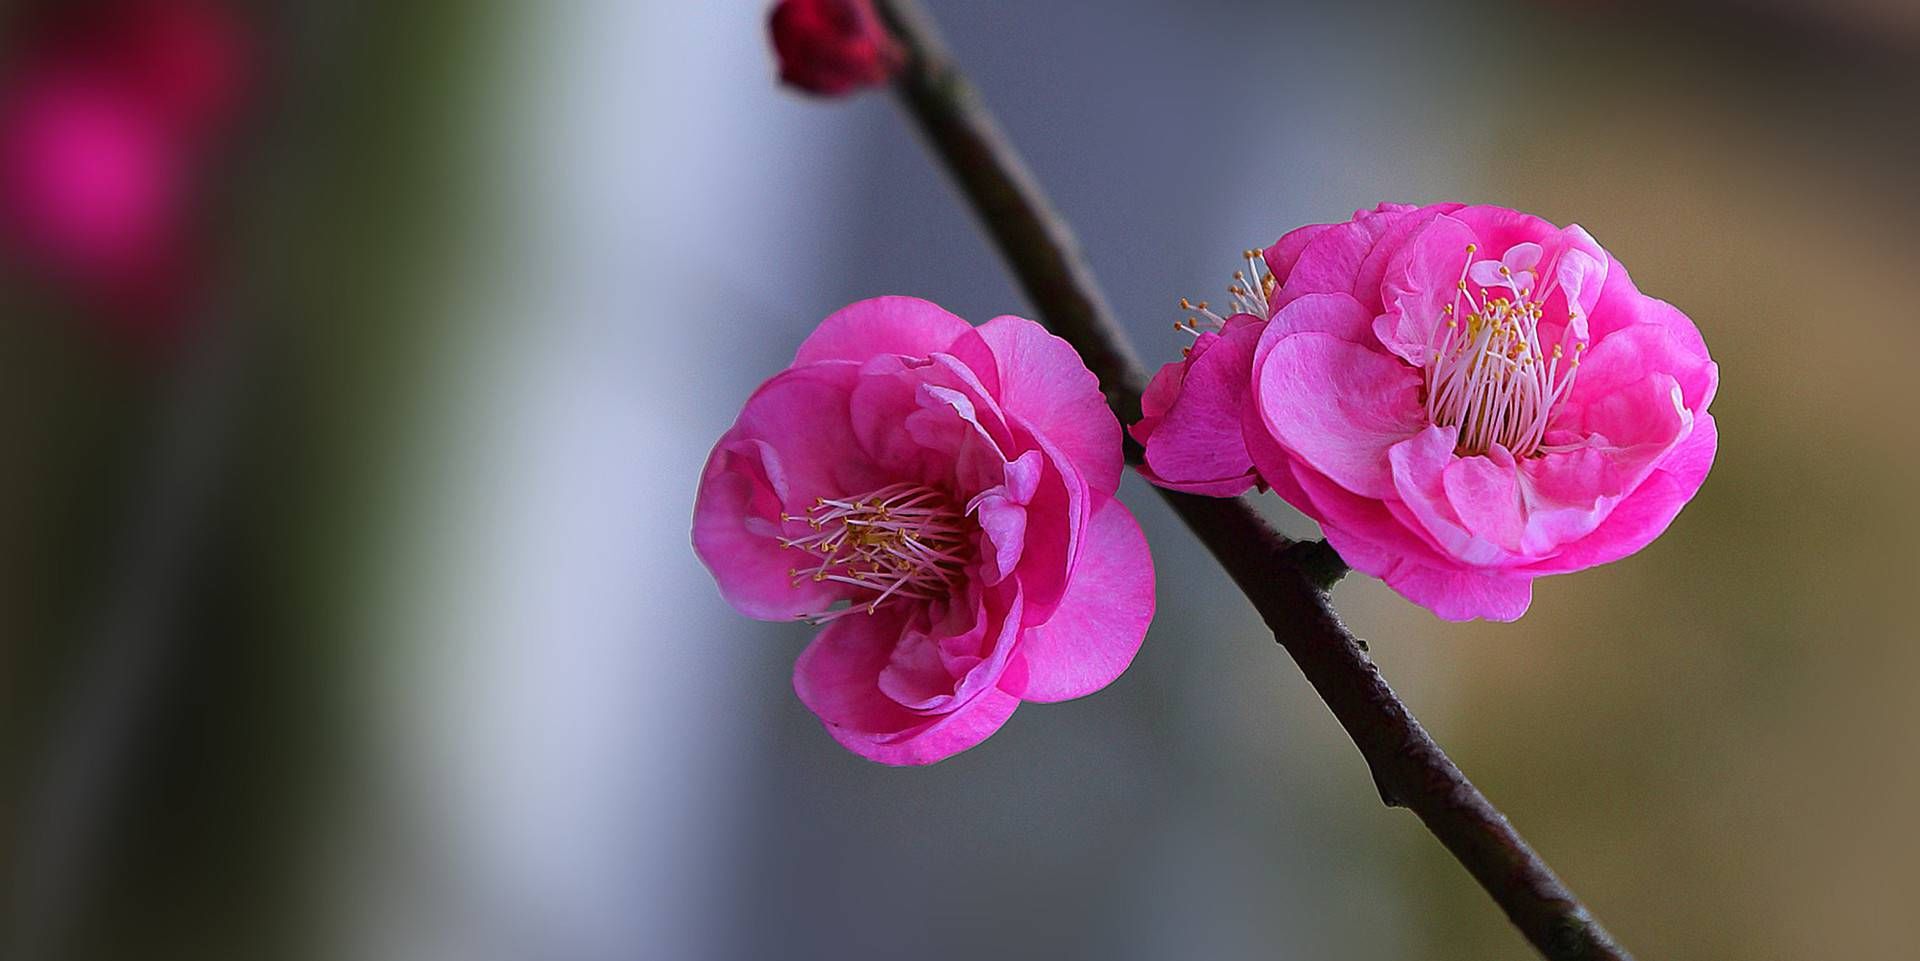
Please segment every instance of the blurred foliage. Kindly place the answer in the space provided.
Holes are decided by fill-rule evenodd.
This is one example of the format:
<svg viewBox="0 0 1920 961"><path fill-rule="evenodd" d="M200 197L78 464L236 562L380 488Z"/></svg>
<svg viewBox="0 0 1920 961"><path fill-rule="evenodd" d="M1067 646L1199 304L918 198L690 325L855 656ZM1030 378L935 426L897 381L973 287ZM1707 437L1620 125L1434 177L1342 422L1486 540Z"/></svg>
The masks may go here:
<svg viewBox="0 0 1920 961"><path fill-rule="evenodd" d="M169 661L154 681L105 825L103 851L70 957L237 958L324 955L312 932L314 830L340 782L343 704L354 646L342 622L366 565L358 560L391 472L398 426L420 380L437 313L419 309L432 252L451 222L444 214L458 180L446 151L482 17L461 0L414 4L290 3L249 6L271 52L252 129L232 158L228 188L218 198L225 294L196 323L183 350L240 349L244 367L228 393L221 474L178 624L167 625ZM7 308L0 329L12 401L0 417L7 497L0 498L0 645L7 824L14 825L53 719L86 656L130 517L153 465L156 430L192 358L123 348L73 306L38 302L31 311ZM25 284L9 284L7 298L36 297Z"/></svg>

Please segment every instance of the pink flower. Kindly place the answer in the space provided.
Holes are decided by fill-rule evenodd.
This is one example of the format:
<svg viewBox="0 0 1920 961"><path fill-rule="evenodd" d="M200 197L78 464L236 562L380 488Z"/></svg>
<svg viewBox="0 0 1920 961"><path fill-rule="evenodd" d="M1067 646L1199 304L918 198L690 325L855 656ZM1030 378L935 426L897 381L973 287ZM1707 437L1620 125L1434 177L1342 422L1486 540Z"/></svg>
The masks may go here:
<svg viewBox="0 0 1920 961"><path fill-rule="evenodd" d="M1442 204L1422 208L1386 204L1343 223L1301 227L1249 258L1228 317L1199 304L1184 327L1199 334L1186 359L1161 369L1147 392L1134 434L1146 447L1147 474L1163 487L1226 496L1261 482L1320 523L1329 542L1356 569L1381 577L1401 594L1450 620L1518 618L1529 605L1533 578L1611 562L1639 550L1664 530L1700 486L1714 458L1717 430L1707 410L1717 387L1717 370L1694 324L1674 306L1639 293L1618 262L1578 226L1561 229L1532 216L1497 207Z"/></svg>
<svg viewBox="0 0 1920 961"><path fill-rule="evenodd" d="M692 542L730 604L747 616L770 620L803 619L826 625L795 664L795 691L838 741L863 757L891 764L928 764L967 749L997 730L1021 701L1063 701L1099 690L1125 671L1142 640L1154 608L1152 564L1140 528L1115 495L1122 467L1119 428L1094 378L1071 347L1029 320L1002 316L976 328L933 304L904 296L856 302L827 318L799 349L792 365L760 387L709 456L695 506Z"/></svg>
<svg viewBox="0 0 1920 961"><path fill-rule="evenodd" d="M153 334L173 318L189 272L195 173L205 163L209 139L228 122L243 89L244 53L240 24L225 8L202 0L115 0L105 3L50 7L24 31L0 86L0 224L13 251L119 317L137 322Z"/></svg>
<svg viewBox="0 0 1920 961"><path fill-rule="evenodd" d="M144 274L165 258L165 249L178 229L184 168L182 148L153 117L114 88L85 75L52 73L15 85L0 108L0 202L10 234L38 260L58 266L61 272L103 285L118 286Z"/></svg>
<svg viewBox="0 0 1920 961"><path fill-rule="evenodd" d="M904 60L901 49L885 27L869 0L782 0L773 8L769 23L772 42L780 63L780 77L785 83L818 96L837 96L885 83Z"/></svg>

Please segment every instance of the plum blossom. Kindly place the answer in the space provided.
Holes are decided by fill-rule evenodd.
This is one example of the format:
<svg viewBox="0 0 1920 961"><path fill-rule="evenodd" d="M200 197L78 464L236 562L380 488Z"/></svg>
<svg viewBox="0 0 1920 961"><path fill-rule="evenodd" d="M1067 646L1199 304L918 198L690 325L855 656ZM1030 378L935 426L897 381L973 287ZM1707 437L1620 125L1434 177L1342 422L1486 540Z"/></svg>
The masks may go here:
<svg viewBox="0 0 1920 961"><path fill-rule="evenodd" d="M1672 305L1638 292L1623 266L1584 231L1492 205L1382 206L1342 223L1300 227L1263 251L1250 251L1225 312L1183 301L1191 316L1179 326L1197 337L1182 361L1163 367L1147 390L1134 436L1146 446L1146 474L1163 487L1224 496L1265 485L1316 521L1346 561L1446 619L1515 619L1526 611L1535 577L1578 570L1626 557L1659 535L1700 487L1713 459L1718 434L1708 408L1717 388L1717 370L1694 323Z"/></svg>
<svg viewBox="0 0 1920 961"><path fill-rule="evenodd" d="M696 499L691 539L727 602L746 616L824 625L794 667L794 690L839 742L863 757L890 764L929 764L971 747L997 730L1022 701L1061 701L1097 691L1126 670L1142 640L1154 609L1153 572L1145 540L1129 511L1114 497L1121 471L1120 429L1093 376L1070 346L1028 320L1005 315L975 327L930 302L905 297L884 297L853 304L827 318L800 347L792 364L758 388L709 456Z"/></svg>

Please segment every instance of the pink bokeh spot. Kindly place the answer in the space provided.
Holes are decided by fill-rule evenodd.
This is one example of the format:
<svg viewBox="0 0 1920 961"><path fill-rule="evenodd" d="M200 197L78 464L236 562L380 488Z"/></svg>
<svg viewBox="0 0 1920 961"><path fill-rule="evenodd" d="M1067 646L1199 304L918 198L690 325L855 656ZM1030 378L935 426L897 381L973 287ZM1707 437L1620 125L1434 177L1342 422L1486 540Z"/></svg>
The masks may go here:
<svg viewBox="0 0 1920 961"><path fill-rule="evenodd" d="M212 0L111 0L101 3L47 6L23 22L0 78L0 228L8 254L78 294L80 301L145 334L171 333L187 294L196 286L195 209L202 196L201 174L246 92L248 67L247 32L233 9Z"/></svg>
<svg viewBox="0 0 1920 961"><path fill-rule="evenodd" d="M1230 317L1199 304L1183 326L1198 335L1185 360L1162 369L1146 392L1145 416L1131 431L1145 446L1149 478L1163 487L1227 495L1259 482L1320 523L1329 541L1355 569L1380 577L1405 596L1450 620L1518 618L1530 604L1532 579L1618 560L1656 538L1700 487L1713 459L1717 435L1709 408L1719 376L1696 326L1674 306L1639 293L1623 268L1585 230L1490 206L1384 204L1344 222L1299 228L1277 240L1237 282Z"/></svg>
<svg viewBox="0 0 1920 961"><path fill-rule="evenodd" d="M179 214L181 154L172 137L147 114L116 93L78 76L51 76L14 91L0 113L0 181L8 218L18 235L32 238L39 256L67 265L73 272L93 276L119 275L145 266L168 240Z"/></svg>
<svg viewBox="0 0 1920 961"><path fill-rule="evenodd" d="M1121 472L1120 430L1094 378L1070 346L1024 318L1002 316L976 328L930 302L885 296L851 305L827 318L799 348L793 364L758 388L710 456L696 497L692 543L730 605L751 618L812 621L825 627L795 664L794 690L837 741L863 757L889 764L926 764L969 748L995 732L1022 701L1060 701L1098 691L1122 674L1137 652L1154 611L1154 575L1145 540L1128 510L1114 498Z"/></svg>

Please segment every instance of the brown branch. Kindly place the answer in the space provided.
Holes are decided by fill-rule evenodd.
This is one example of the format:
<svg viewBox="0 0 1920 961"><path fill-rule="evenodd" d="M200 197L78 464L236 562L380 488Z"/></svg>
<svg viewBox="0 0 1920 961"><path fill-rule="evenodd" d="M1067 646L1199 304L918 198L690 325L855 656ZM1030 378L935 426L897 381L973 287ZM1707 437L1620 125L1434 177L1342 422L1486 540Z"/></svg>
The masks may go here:
<svg viewBox="0 0 1920 961"><path fill-rule="evenodd" d="M1162 490L1161 494L1222 564L1331 710L1365 758L1384 802L1411 809L1486 891L1543 957L1559 961L1630 961L1630 957L1423 729L1328 603L1326 591L1346 568L1322 542L1292 543L1272 529L1244 499L1215 499ZM1138 419L1145 372L1106 305L1066 223L1052 210L1028 170L946 52L929 20L914 0L881 0L879 8L908 52L907 63L894 85L900 100L957 181L1048 328L1072 343L1102 383L1111 405L1124 423ZM1128 460L1137 464L1141 452L1129 442Z"/></svg>

